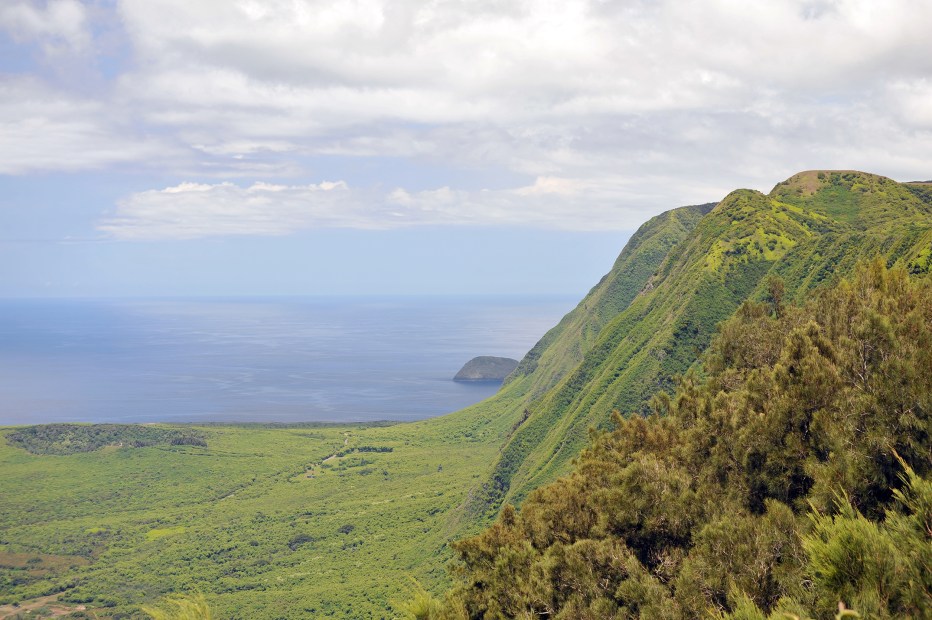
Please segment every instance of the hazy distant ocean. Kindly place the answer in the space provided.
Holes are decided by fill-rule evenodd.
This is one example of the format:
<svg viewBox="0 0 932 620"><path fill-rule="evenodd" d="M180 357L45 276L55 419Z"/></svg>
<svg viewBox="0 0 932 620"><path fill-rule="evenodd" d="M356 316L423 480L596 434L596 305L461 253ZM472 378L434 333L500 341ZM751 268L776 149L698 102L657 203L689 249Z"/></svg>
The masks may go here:
<svg viewBox="0 0 932 620"><path fill-rule="evenodd" d="M204 300L0 301L0 425L64 422L161 422L236 421L265 422L415 420L455 411L494 394L498 385L456 383L450 379L465 362L479 354L519 358L576 303L570 298L481 298L335 298Z"/></svg>

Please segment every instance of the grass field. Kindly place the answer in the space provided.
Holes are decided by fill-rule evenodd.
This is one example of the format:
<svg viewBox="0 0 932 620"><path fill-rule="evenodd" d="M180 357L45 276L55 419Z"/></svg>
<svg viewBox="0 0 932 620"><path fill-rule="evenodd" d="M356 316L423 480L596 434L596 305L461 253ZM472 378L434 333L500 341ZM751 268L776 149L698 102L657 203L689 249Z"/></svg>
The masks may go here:
<svg viewBox="0 0 932 620"><path fill-rule="evenodd" d="M391 618L390 601L402 595L412 576L431 588L443 587L449 539L464 527L456 509L491 463L509 427L506 399L426 422L379 426L212 426L183 429L203 433L208 447L182 445L114 446L68 455L37 455L2 442L0 456L0 604L20 603L59 593L60 601L86 605L97 617L132 615L137 605L171 592L203 592L221 618Z"/></svg>

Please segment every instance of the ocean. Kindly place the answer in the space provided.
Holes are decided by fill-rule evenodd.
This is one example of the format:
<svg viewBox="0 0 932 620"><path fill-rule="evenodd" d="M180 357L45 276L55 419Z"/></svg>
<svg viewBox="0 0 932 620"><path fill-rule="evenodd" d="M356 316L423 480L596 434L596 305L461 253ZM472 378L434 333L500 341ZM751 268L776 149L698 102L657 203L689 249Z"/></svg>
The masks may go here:
<svg viewBox="0 0 932 620"><path fill-rule="evenodd" d="M385 420L411 421L452 412L494 395L498 384L453 382L452 377L466 361L481 354L521 358L577 301L568 297L415 297L406 298L280 298L121 300L0 300L0 426L60 422L351 422Z"/></svg>

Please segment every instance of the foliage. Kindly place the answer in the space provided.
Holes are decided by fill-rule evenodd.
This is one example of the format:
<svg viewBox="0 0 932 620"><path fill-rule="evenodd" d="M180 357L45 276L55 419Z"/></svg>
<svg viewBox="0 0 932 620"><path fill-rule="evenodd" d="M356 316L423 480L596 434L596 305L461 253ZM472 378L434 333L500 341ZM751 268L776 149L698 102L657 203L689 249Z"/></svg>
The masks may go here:
<svg viewBox="0 0 932 620"><path fill-rule="evenodd" d="M434 598L417 580L412 578L410 588L403 600L393 602L393 606L397 612L401 613L403 618L414 620L426 620L437 617L441 612L443 608L441 602Z"/></svg>
<svg viewBox="0 0 932 620"><path fill-rule="evenodd" d="M20 428L8 434L7 439L10 444L24 449L34 454L51 454L64 455L94 451L106 446L131 447L137 448L161 445L187 445L203 447L207 446L203 433L190 429L171 429L158 426L128 425L122 424L48 424Z"/></svg>
<svg viewBox="0 0 932 620"><path fill-rule="evenodd" d="M844 498L839 498L837 515L815 513L812 518L814 529L803 541L810 559L809 567L816 593L824 605L836 597L846 601L865 616L873 618L892 618L899 617L926 618L932 616L932 481L917 475L909 466L905 466L904 486L894 491L894 504L885 510L885 518L879 522L868 519Z"/></svg>
<svg viewBox="0 0 932 620"><path fill-rule="evenodd" d="M932 280L911 281L904 268L887 269L882 259L860 265L855 276L800 307L748 302L719 331L704 361L705 376L690 372L672 397L659 392L652 416L615 417L616 430L595 435L571 475L532 492L519 513L509 505L482 535L457 543L456 585L446 605L466 607L469 618L543 617L554 618L696 618L712 612L735 618L763 618L772 613L829 617L841 602L873 618L931 617L932 602L932 381Z"/></svg>
<svg viewBox="0 0 932 620"><path fill-rule="evenodd" d="M161 605L157 607L146 606L141 609L155 620L210 620L213 616L204 595L199 595L184 597L170 597L163 600Z"/></svg>

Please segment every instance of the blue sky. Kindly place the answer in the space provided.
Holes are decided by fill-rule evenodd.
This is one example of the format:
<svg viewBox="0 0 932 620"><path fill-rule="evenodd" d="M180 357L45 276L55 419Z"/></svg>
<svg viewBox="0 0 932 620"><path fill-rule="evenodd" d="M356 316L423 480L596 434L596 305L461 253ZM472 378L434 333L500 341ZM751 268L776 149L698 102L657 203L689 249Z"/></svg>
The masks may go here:
<svg viewBox="0 0 932 620"><path fill-rule="evenodd" d="M651 216L674 206L718 200L737 186L766 190L797 171L815 168L859 168L905 181L932 178L932 3L907 0L786 0L767 3L579 0L547 1L403 0L3 0L0 11L0 296L509 293L583 293L608 269L630 233Z"/></svg>

